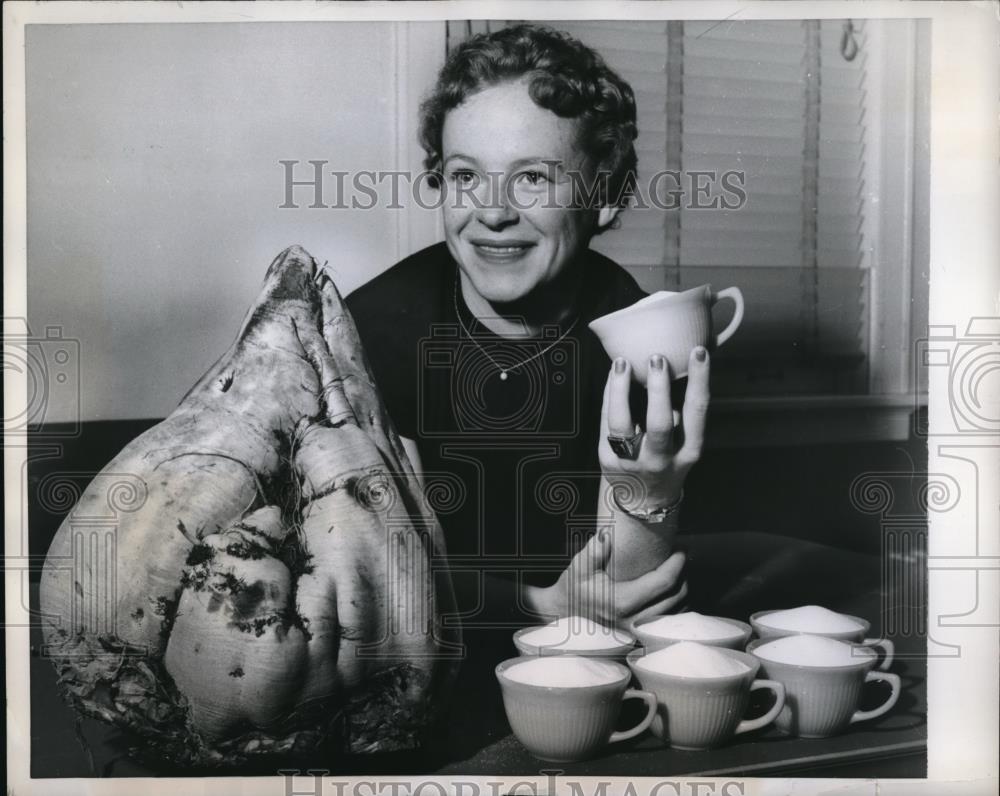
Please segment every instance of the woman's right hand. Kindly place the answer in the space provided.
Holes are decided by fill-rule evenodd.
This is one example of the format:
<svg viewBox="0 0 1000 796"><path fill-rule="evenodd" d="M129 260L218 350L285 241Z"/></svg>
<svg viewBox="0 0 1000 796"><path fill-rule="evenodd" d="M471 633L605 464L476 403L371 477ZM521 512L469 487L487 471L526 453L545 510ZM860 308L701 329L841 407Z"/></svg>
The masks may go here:
<svg viewBox="0 0 1000 796"><path fill-rule="evenodd" d="M528 602L534 611L549 620L570 616L581 616L605 625L631 629L632 625L657 616L682 610L687 596L687 585L683 575L686 555L678 550L656 568L631 580L613 580L606 569L613 543L607 530L593 535L586 546L576 555L554 585L547 587L529 587Z"/></svg>

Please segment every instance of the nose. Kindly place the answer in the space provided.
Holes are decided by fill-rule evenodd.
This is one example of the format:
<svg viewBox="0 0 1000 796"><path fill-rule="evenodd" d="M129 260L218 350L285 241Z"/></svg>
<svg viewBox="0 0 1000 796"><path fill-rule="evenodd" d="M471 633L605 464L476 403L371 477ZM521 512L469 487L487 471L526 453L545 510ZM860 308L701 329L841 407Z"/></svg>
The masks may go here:
<svg viewBox="0 0 1000 796"><path fill-rule="evenodd" d="M481 207L477 209L477 218L480 223L491 229L501 229L517 223L519 219L519 214L517 209L512 203L504 190L499 190L497 196L490 197L488 201Z"/></svg>

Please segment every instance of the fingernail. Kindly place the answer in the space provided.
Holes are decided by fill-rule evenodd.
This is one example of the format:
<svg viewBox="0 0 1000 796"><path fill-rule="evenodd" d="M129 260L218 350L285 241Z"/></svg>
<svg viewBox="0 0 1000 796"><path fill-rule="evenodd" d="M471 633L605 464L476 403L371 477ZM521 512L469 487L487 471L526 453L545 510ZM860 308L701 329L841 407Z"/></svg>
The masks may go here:
<svg viewBox="0 0 1000 796"><path fill-rule="evenodd" d="M658 354L654 354L650 359L650 367L654 370L659 371L663 369L665 362L664 356Z"/></svg>
<svg viewBox="0 0 1000 796"><path fill-rule="evenodd" d="M707 354L705 347L699 346L694 349L695 357L698 361L703 362L706 360Z"/></svg>
<svg viewBox="0 0 1000 796"><path fill-rule="evenodd" d="M617 358L614 363L614 369L615 373L622 374L626 371L626 360L623 358Z"/></svg>

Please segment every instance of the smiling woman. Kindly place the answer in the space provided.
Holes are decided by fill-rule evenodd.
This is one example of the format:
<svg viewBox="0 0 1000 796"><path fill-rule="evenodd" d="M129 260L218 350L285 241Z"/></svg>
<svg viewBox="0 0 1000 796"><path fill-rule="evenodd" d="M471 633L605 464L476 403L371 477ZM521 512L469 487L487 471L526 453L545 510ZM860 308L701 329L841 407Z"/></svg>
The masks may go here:
<svg viewBox="0 0 1000 796"><path fill-rule="evenodd" d="M488 328L502 335L539 331L545 320L570 318L576 298L574 286L579 283L579 255L595 232L612 221L619 208L604 207L597 210L573 205L574 175L589 165L576 147L577 123L537 106L529 95L529 84L523 80L491 86L470 97L446 117L443 133L444 183L455 191L453 199L444 203L444 223L448 248L461 269L461 293L476 316L492 315L488 307L503 308L497 317L484 321ZM529 327L524 331L512 316L523 317Z"/></svg>
<svg viewBox="0 0 1000 796"><path fill-rule="evenodd" d="M592 236L608 228L635 186L636 109L632 89L604 64L598 55L575 40L543 28L519 26L471 39L453 53L442 70L436 89L423 105L421 140L427 152L426 168L443 174L445 190L454 190L454 198L443 205L447 244L462 272L462 294L474 312L482 315L489 304L506 305L502 315L521 317L535 333L542 322L569 316L575 299L573 267ZM505 335L523 333L526 329L506 327L502 317L486 321L487 328Z"/></svg>
<svg viewBox="0 0 1000 796"><path fill-rule="evenodd" d="M428 480L446 476L461 482L465 499L441 514L465 627L575 614L625 626L640 618L678 609L684 602L683 555L673 553L676 511L687 472L699 457L708 397L708 353L701 347L692 351L683 421L671 404L671 373L660 355L648 362L648 391L630 397L631 367L623 360L613 366L587 322L636 301L645 295L621 267L590 249L591 238L610 227L635 188L635 103L632 90L591 48L546 27L521 25L469 39L450 54L422 111L420 136L442 200L445 242L416 253L353 293L348 301L379 384L409 453ZM634 443L612 449L609 436ZM609 487L625 485L627 495L614 495Z"/></svg>

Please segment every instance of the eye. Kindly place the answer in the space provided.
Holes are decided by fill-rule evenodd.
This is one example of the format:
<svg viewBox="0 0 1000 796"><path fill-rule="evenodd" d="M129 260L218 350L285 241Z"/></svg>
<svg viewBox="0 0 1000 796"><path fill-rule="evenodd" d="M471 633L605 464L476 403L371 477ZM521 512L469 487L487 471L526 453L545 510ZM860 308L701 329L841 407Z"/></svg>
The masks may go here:
<svg viewBox="0 0 1000 796"><path fill-rule="evenodd" d="M449 173L448 178L457 184L466 187L474 185L478 183L478 178L475 172L467 169L457 169Z"/></svg>
<svg viewBox="0 0 1000 796"><path fill-rule="evenodd" d="M525 182L531 186L537 186L548 181L548 176L540 170L532 169L520 173L518 176L519 181Z"/></svg>

